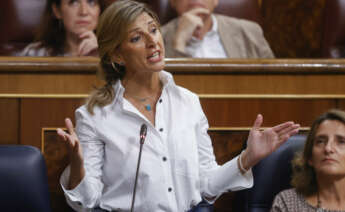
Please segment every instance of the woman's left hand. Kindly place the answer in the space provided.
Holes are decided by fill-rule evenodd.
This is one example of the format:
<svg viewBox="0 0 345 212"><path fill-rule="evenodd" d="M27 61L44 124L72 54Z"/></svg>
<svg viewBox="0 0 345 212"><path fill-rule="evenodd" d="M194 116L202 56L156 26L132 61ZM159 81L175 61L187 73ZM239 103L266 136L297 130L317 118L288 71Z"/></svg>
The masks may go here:
<svg viewBox="0 0 345 212"><path fill-rule="evenodd" d="M293 122L292 121L286 122L264 130L260 130L263 120L262 114L259 114L256 119L254 123L253 127L250 131L247 143L247 149L242 153L241 160L243 167L247 170L253 166L257 163L262 159L270 154L274 151L286 141L287 141L289 137L297 133L299 129L300 125Z"/></svg>
<svg viewBox="0 0 345 212"><path fill-rule="evenodd" d="M87 31L79 35L79 38L82 40L79 45L78 52L79 56L97 56L97 49L98 47L97 38L93 31Z"/></svg>

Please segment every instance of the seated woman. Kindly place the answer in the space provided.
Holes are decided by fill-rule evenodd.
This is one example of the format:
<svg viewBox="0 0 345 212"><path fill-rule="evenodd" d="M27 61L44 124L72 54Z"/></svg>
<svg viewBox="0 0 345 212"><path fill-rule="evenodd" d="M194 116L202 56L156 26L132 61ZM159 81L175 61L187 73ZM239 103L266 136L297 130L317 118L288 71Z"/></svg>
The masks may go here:
<svg viewBox="0 0 345 212"><path fill-rule="evenodd" d="M293 161L293 171L292 184L295 188L286 190L279 193L274 200L271 211L276 212L287 211L291 212L326 211L345 211L345 112L338 110L330 110L315 120L312 126L305 145L303 154L298 154Z"/></svg>
<svg viewBox="0 0 345 212"><path fill-rule="evenodd" d="M48 0L39 30L36 38L36 42L30 44L23 50L19 56L97 56L97 39L93 31L95 30L97 25L99 16L105 7L105 0Z"/></svg>

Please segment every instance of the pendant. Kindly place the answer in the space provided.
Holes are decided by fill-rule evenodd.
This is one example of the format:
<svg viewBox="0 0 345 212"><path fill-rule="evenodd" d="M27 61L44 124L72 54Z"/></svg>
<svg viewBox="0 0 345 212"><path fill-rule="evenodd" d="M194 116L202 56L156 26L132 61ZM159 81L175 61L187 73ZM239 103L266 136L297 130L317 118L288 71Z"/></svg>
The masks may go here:
<svg viewBox="0 0 345 212"><path fill-rule="evenodd" d="M148 103L146 106L145 104L145 108L147 111L151 111L151 107Z"/></svg>

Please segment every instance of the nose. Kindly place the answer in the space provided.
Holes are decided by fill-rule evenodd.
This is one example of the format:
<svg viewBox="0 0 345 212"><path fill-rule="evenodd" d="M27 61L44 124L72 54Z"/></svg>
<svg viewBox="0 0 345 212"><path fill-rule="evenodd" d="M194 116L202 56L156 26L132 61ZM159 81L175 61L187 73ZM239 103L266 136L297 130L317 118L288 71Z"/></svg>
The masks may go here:
<svg viewBox="0 0 345 212"><path fill-rule="evenodd" d="M157 36L149 34L147 34L146 39L146 44L147 48L151 48L156 47L157 42L157 38L156 38Z"/></svg>
<svg viewBox="0 0 345 212"><path fill-rule="evenodd" d="M334 143L335 143L334 139L331 139L326 143L325 147L325 151L328 153L330 153L334 151Z"/></svg>
<svg viewBox="0 0 345 212"><path fill-rule="evenodd" d="M88 6L86 2L85 1L81 1L79 8L79 14L82 15L86 15L88 10Z"/></svg>

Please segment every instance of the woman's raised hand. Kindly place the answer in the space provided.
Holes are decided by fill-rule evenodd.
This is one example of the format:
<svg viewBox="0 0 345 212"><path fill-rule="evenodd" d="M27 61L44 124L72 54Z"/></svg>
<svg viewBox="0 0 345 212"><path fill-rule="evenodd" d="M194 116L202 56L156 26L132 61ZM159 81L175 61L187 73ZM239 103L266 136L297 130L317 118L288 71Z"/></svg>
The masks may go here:
<svg viewBox="0 0 345 212"><path fill-rule="evenodd" d="M68 133L67 133L63 130L59 128L57 129L57 133L61 139L65 142L66 146L67 146L70 163L71 168L70 169L70 173L69 188L71 189L77 186L83 178L85 176L85 172L83 163L83 159L82 148L76 133L75 133L72 121L68 118L65 119L65 124L68 131Z"/></svg>
<svg viewBox="0 0 345 212"><path fill-rule="evenodd" d="M79 38L82 40L80 44L79 43L78 52L79 56L97 56L97 52L98 46L97 38L94 32L92 31L87 31L79 35Z"/></svg>
<svg viewBox="0 0 345 212"><path fill-rule="evenodd" d="M292 121L286 122L264 130L260 130L263 120L262 114L259 114L256 119L254 123L253 127L250 131L247 143L247 147L242 156L241 156L243 167L248 170L249 168L253 166L257 163L262 159L270 154L274 151L286 141L287 141L289 137L297 133L299 129L300 125L293 122Z"/></svg>

